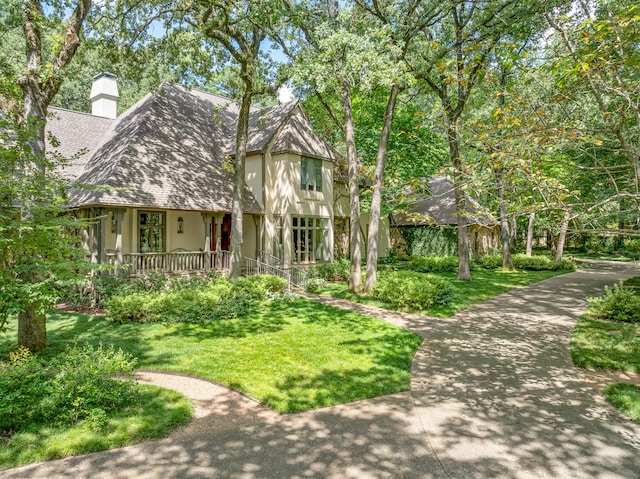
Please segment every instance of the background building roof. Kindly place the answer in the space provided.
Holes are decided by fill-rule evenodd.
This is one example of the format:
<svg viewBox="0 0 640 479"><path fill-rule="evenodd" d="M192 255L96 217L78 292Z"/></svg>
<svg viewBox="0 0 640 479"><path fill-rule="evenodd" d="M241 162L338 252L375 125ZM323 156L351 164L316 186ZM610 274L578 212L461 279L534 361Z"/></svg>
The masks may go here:
<svg viewBox="0 0 640 479"><path fill-rule="evenodd" d="M447 178L443 176L434 176L429 179L430 187L430 194L419 197L413 206L409 208L406 214L396 214L392 216L393 224L397 226L438 225L458 225L456 210L455 193L453 183ZM466 194L467 224L475 224L493 226L498 222L491 214L483 212L479 203Z"/></svg>

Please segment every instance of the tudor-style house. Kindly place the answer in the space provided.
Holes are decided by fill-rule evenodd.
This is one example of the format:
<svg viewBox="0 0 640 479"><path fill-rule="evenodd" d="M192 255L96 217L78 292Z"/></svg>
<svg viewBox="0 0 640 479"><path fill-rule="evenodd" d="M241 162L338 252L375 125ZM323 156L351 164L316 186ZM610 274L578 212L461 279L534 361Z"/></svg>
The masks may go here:
<svg viewBox="0 0 640 479"><path fill-rule="evenodd" d="M164 84L120 115L115 116L118 93L115 76L103 74L95 78L91 91L92 115L51 107L47 129L60 143L54 149L71 160L63 173L78 186L69 191L69 206L85 217L95 219L94 226L85 232L85 247L93 262L129 265L128 272L133 274L156 270L188 270L227 267L230 244L230 228L233 176L229 166L234 151L238 106L229 99L176 85ZM243 257L277 259L286 265L304 265L333 260L334 251L334 227L337 209L343 226L347 220L344 206L334 207L334 165L337 157L330 147L315 134L301 106L296 101L263 109L251 109L244 194Z"/></svg>

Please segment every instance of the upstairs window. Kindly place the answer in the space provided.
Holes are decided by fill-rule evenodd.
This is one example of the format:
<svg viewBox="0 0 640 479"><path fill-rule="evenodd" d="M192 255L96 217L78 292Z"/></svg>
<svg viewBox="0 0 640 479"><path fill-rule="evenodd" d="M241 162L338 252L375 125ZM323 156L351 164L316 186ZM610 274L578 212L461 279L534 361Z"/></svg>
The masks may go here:
<svg viewBox="0 0 640 479"><path fill-rule="evenodd" d="M301 157L301 189L304 190L322 192L322 160Z"/></svg>

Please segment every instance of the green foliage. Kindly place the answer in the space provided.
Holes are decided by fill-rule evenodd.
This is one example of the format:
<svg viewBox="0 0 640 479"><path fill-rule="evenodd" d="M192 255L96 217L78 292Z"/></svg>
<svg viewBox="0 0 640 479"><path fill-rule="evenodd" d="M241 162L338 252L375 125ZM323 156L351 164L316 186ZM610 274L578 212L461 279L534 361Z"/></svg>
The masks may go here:
<svg viewBox="0 0 640 479"><path fill-rule="evenodd" d="M635 323L640 321L640 291L636 288L625 287L624 283L620 282L611 288L605 287L604 295L599 298L588 298L588 314L595 318L613 321L628 322Z"/></svg>
<svg viewBox="0 0 640 479"><path fill-rule="evenodd" d="M474 260L474 263L481 267L485 269L497 269L502 267L503 261L502 256L498 255L485 255Z"/></svg>
<svg viewBox="0 0 640 479"><path fill-rule="evenodd" d="M284 292L288 284L284 279L269 275L257 275L246 278L240 278L235 284L223 278L171 281L165 283L155 291L147 292L135 290L113 295L104 302L108 320L118 323L129 322L177 322L198 323L244 317L252 311L257 302L274 299Z"/></svg>
<svg viewBox="0 0 640 479"><path fill-rule="evenodd" d="M237 292L236 294L245 295L254 300L261 301L268 300L284 293L288 286L288 282L283 278L274 275L262 274L239 278L234 285Z"/></svg>
<svg viewBox="0 0 640 479"><path fill-rule="evenodd" d="M576 267L575 263L568 259L563 259L558 262L549 257L536 255L529 257L523 254L517 254L512 256L513 265L518 269L532 271L574 271ZM475 259L474 263L479 266L486 269L497 269L502 267L503 263L503 258L499 255L488 255Z"/></svg>
<svg viewBox="0 0 640 479"><path fill-rule="evenodd" d="M0 403L0 431L7 433L27 430L38 425L74 424L87 417L94 428L108 412L120 410L136 402L137 392L132 376L133 367L135 362L131 356L111 346L104 348L101 344L96 347L75 345L67 348L64 353L44 366L38 358L24 349L19 349L10 355L9 363L0 364L0 396L4 399Z"/></svg>
<svg viewBox="0 0 640 479"><path fill-rule="evenodd" d="M405 227L401 228L401 232L408 246L408 254L411 256L452 256L457 254L457 233L454 228L423 226Z"/></svg>
<svg viewBox="0 0 640 479"><path fill-rule="evenodd" d="M614 406L623 412L624 414L637 423L640 423L640 387L632 384L618 383L606 386L602 391L605 398Z"/></svg>
<svg viewBox="0 0 640 479"><path fill-rule="evenodd" d="M62 424L53 426L46 424L35 424L26 431L16 431L9 437L3 437L0 449L0 469L15 467L30 463L39 462L116 448L136 443L144 440L164 437L172 429L189 421L192 413L191 403L186 397L174 391L148 385L140 385L138 399L121 410L108 412L98 408L91 410L86 418L73 425Z"/></svg>
<svg viewBox="0 0 640 479"><path fill-rule="evenodd" d="M422 273L456 272L458 267L458 258L455 256L446 256L442 257L436 256L431 256L429 257L412 257L409 262L408 266L411 270Z"/></svg>
<svg viewBox="0 0 640 479"><path fill-rule="evenodd" d="M64 181L56 175L55 169L63 162L60 158L50 157L41 171L31 165L35 160L26 143L33 138L33 128L18 125L0 114L0 207L0 330L9 319L14 318L29 307L34 306L36 314L42 314L58 300L60 287L67 288L82 279L81 273L87 271L87 265L83 260L84 253L79 246L80 242L77 233L83 224L64 209Z"/></svg>
<svg viewBox="0 0 640 479"><path fill-rule="evenodd" d="M373 297L389 303L399 309L414 310L421 311L436 306L443 306L448 304L454 299L454 289L450 282L437 276L407 271L397 271L381 274L373 291Z"/></svg>
<svg viewBox="0 0 640 479"><path fill-rule="evenodd" d="M310 278L318 278L327 281L345 281L349 279L350 275L350 270L351 264L349 258L337 258L331 263L320 264L310 269Z"/></svg>

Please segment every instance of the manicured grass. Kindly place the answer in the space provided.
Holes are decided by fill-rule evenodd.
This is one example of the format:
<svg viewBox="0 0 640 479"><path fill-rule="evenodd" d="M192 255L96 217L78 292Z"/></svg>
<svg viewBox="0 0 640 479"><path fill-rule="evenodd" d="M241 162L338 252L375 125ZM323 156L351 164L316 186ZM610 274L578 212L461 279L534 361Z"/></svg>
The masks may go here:
<svg viewBox="0 0 640 479"><path fill-rule="evenodd" d="M566 271L516 271L512 272L500 270L487 270L481 269L472 271L472 282L456 280L457 273L430 273L448 279L453 285L455 289L455 300L448 306L437 306L421 312L427 315L442 317L448 317L473 304L481 302L515 288L523 286L566 273ZM393 309L392 305L384 303L369 295L358 295L348 291L348 287L346 282L328 283L323 288L320 293L388 309Z"/></svg>
<svg viewBox="0 0 640 479"><path fill-rule="evenodd" d="M634 421L640 423L640 387L629 384L618 383L607 386L603 390L603 394L608 401L613 405L620 410L627 416Z"/></svg>
<svg viewBox="0 0 640 479"><path fill-rule="evenodd" d="M590 313L591 305L583 316L579 318L572 333L570 342L573 362L578 367L616 370L640 373L640 323L614 321L596 318ZM615 383L603 388L603 395L616 407L636 422L640 422L640 387L633 385L621 383ZM636 288L640 285L640 276L626 280L624 286Z"/></svg>
<svg viewBox="0 0 640 479"><path fill-rule="evenodd" d="M640 373L640 323L634 323L616 322L591 318L587 312L577 322L571 336L571 352L573 361L576 366L587 368L620 370Z"/></svg>
<svg viewBox="0 0 640 479"><path fill-rule="evenodd" d="M300 299L291 302L270 304L263 307L253 317L202 324L149 324L131 323L119 325L109 323L100 317L58 313L48 316L48 338L50 346L43 354L57 355L68 343L79 342L113 344L138 358L138 368L172 371L197 375L238 389L280 412L295 412L393 393L409 389L411 360L421 341L419 336L378 320ZM0 335L0 358L15 346L15 328L11 334Z"/></svg>
<svg viewBox="0 0 640 479"><path fill-rule="evenodd" d="M23 432L18 432L7 438L0 437L0 470L35 462L57 459L69 456L95 452L137 443L143 440L163 437L172 429L189 421L192 413L191 403L187 398L176 392L152 386L141 385L141 402L135 406L111 415L104 426L92 427L86 422L81 422L74 426L40 427Z"/></svg>

